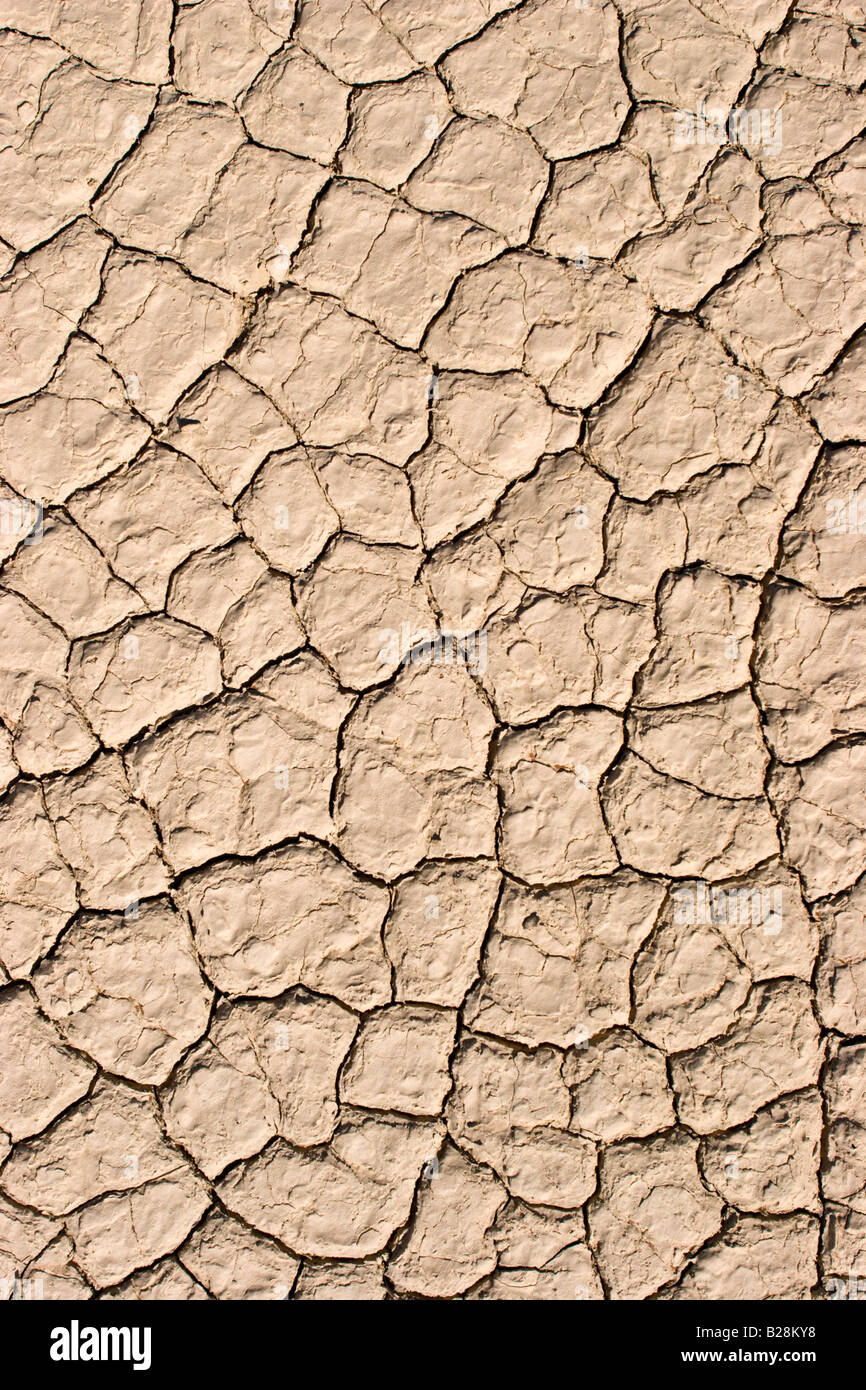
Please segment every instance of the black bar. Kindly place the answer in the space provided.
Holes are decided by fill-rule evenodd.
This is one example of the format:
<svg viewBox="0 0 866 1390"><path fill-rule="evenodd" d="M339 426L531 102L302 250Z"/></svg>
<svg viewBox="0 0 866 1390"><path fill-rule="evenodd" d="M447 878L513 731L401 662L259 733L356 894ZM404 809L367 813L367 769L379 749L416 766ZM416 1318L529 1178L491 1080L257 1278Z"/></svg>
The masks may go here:
<svg viewBox="0 0 866 1390"><path fill-rule="evenodd" d="M28 1373L55 1384L131 1375L135 1384L148 1376L199 1385L204 1375L219 1376L221 1384L237 1376L271 1375L288 1388L300 1376L335 1376L343 1359L353 1377L397 1376L405 1383L450 1374L465 1382L480 1375L488 1385L499 1364L510 1381L527 1362L583 1387L606 1369L619 1382L623 1374L674 1376L698 1384L708 1374L720 1374L734 1386L739 1371L759 1369L770 1383L795 1371L810 1373L813 1381L835 1374L857 1374L864 1318L855 1298L789 1302L702 1302L668 1301L504 1305L507 1322L500 1327L494 1305L465 1307L460 1300L406 1300L400 1308L385 1304L280 1302L10 1302L0 1305L0 1332L8 1374L10 1352L22 1352ZM128 1337L105 1338L106 1355L129 1353L129 1360L87 1360L91 1348L103 1354L102 1328L125 1330ZM411 1335L415 1353L404 1343Z"/></svg>

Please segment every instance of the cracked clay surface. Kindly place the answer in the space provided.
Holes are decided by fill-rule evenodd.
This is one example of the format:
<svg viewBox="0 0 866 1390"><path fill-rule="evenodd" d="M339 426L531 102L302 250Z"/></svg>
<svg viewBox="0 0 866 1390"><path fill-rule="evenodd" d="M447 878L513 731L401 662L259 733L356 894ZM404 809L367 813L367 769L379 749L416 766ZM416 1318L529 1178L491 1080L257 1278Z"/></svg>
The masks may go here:
<svg viewBox="0 0 866 1390"><path fill-rule="evenodd" d="M866 6L840 0L5 0L0 48L0 1290L9 1299L595 1300L826 1299L866 1286Z"/></svg>

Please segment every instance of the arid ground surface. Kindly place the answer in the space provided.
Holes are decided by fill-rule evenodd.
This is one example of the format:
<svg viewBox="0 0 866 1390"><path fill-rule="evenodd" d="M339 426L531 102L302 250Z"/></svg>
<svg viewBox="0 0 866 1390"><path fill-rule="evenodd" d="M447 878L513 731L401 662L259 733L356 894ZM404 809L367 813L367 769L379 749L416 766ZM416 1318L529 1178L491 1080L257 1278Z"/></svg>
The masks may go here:
<svg viewBox="0 0 866 1390"><path fill-rule="evenodd" d="M866 548L866 146L866 5L846 0L527 0L4 0L0 50L0 896L0 1291L9 1298L626 1300L856 1297L866 1291Z"/></svg>

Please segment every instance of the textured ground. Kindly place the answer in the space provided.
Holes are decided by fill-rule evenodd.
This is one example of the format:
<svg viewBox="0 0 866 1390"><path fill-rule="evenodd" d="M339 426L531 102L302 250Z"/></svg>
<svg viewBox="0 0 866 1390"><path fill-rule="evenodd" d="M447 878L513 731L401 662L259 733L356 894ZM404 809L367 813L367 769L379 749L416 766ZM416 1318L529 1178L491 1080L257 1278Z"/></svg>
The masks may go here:
<svg viewBox="0 0 866 1390"><path fill-rule="evenodd" d="M847 0L527 0L4 0L0 81L0 718L0 1291L11 1297L661 1299L854 1297L866 1287L866 362L866 139L866 6Z"/></svg>

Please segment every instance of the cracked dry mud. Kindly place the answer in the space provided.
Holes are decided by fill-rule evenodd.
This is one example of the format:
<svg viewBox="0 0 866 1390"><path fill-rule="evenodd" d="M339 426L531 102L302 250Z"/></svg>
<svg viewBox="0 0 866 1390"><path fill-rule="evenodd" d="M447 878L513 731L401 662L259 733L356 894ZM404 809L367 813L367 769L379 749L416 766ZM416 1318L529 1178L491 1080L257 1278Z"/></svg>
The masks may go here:
<svg viewBox="0 0 866 1390"><path fill-rule="evenodd" d="M810 1299L846 1295L866 1273L866 254L866 7L848 0L223 0L6 0L0 42L0 546L0 1282L4 1296L87 1299Z"/></svg>

